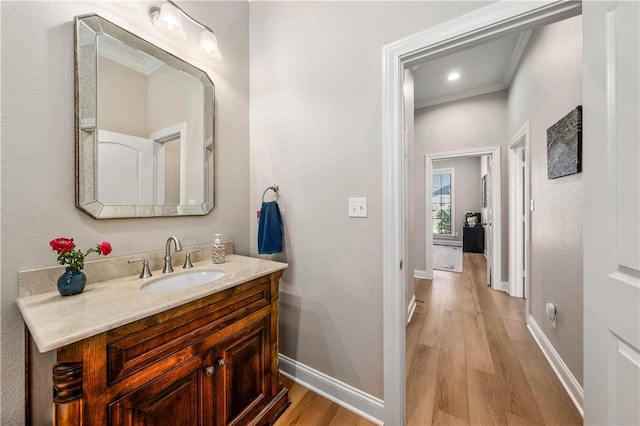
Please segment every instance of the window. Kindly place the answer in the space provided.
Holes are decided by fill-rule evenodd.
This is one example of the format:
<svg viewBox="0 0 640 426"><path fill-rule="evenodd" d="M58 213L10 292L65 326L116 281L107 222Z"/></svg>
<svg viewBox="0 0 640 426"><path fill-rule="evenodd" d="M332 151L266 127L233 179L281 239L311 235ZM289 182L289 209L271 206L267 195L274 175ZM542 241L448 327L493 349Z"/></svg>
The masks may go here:
<svg viewBox="0 0 640 426"><path fill-rule="evenodd" d="M454 209L454 169L434 169L432 176L432 208L433 230L433 235L455 236L454 231L453 215Z"/></svg>

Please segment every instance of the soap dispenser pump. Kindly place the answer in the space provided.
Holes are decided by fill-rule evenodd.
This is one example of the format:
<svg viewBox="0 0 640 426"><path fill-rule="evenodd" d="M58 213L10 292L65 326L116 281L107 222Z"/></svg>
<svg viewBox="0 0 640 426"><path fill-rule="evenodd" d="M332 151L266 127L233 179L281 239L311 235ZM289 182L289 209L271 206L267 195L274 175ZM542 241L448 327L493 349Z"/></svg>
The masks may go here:
<svg viewBox="0 0 640 426"><path fill-rule="evenodd" d="M225 259L225 250L224 245L222 242L222 238L221 234L215 234L214 244L212 250L212 260L214 264L219 264L224 263Z"/></svg>

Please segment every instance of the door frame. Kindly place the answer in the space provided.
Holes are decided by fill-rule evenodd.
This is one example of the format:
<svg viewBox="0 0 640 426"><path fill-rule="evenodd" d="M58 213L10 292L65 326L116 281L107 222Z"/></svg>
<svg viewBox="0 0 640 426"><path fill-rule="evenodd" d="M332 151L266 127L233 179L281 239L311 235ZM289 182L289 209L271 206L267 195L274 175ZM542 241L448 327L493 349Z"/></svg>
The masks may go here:
<svg viewBox="0 0 640 426"><path fill-rule="evenodd" d="M405 196L406 148L403 138L404 110L404 69L422 62L462 50L477 44L579 15L582 8L581 2L558 1L543 1L539 2L497 2L403 39L387 45L383 49L382 133L383 193L383 216L382 220L383 236L383 363L384 423L390 425L400 425L405 423L406 385L406 303L405 296L406 280L402 264L409 253L404 252L407 239L405 227L407 201Z"/></svg>
<svg viewBox="0 0 640 426"><path fill-rule="evenodd" d="M531 248L530 244L531 208L530 164L531 158L530 127L530 121L526 122L511 140L508 153L509 169L509 288L510 296L526 298L526 314L529 315L530 273L530 256ZM516 152L520 150L524 150L524 192L519 194L517 184L521 182L516 173L518 167L521 163ZM522 227L517 227L517 209L521 196L527 204L524 213L524 232L521 232ZM525 286L524 293L518 283L518 278L515 273L519 270L524 270ZM519 249L524 246L524 253Z"/></svg>
<svg viewBox="0 0 640 426"><path fill-rule="evenodd" d="M501 279L497 278L502 275L502 207L501 146L492 146L429 154L425 155L425 213L426 226L425 237L426 271L433 278L433 235L432 231L433 227L432 215L428 213L432 211L432 200L430 194L431 183L433 168L433 161L455 158L477 157L488 155L491 161L492 179L491 185L494 189L491 194L493 210L493 224L489 228L493 234L492 261L493 279L492 288L499 290L504 290Z"/></svg>
<svg viewBox="0 0 640 426"><path fill-rule="evenodd" d="M154 183L155 181L154 195L157 204L164 204L164 194L165 186L164 181L165 171L164 167L165 157L165 143L175 139L180 139L180 204L183 205L187 204L186 195L186 190L187 184L186 179L187 163L186 159L187 151L187 123L183 121L155 132L151 133L150 138L154 143L154 152L156 159L154 166Z"/></svg>

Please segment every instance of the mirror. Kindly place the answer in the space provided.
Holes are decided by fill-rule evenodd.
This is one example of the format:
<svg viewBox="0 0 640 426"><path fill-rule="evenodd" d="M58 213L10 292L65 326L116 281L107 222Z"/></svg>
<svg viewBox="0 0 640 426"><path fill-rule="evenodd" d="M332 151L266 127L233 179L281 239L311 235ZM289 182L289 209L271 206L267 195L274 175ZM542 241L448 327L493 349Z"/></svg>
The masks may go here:
<svg viewBox="0 0 640 426"><path fill-rule="evenodd" d="M96 15L75 17L76 126L76 206L96 219L190 215L206 215L214 207L214 86L206 73L163 50Z"/></svg>

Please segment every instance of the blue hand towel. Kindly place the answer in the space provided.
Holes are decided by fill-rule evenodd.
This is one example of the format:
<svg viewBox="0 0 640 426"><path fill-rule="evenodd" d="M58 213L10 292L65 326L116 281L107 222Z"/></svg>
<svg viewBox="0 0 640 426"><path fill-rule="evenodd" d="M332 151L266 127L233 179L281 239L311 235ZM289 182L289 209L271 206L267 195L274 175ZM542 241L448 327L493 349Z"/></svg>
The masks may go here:
<svg viewBox="0 0 640 426"><path fill-rule="evenodd" d="M260 213L258 236L258 254L270 254L282 252L282 224L280 211L277 202L273 201L271 202L263 202Z"/></svg>

